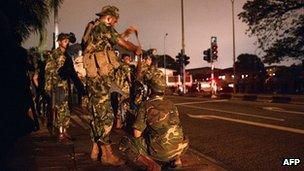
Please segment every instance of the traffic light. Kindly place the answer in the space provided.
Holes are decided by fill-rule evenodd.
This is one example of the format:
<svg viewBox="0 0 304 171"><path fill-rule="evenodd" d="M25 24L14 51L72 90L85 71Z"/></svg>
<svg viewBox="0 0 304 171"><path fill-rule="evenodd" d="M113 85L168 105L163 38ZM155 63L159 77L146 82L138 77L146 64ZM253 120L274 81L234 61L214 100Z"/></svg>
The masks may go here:
<svg viewBox="0 0 304 171"><path fill-rule="evenodd" d="M189 64L190 63L189 59L191 58L185 54L183 56L183 62L185 66Z"/></svg>
<svg viewBox="0 0 304 171"><path fill-rule="evenodd" d="M202 58L206 61L210 63L211 61L211 50L209 47L207 50L203 51L204 57Z"/></svg>
<svg viewBox="0 0 304 171"><path fill-rule="evenodd" d="M177 53L179 54L176 56L176 62L181 66L182 66L184 61L183 58L182 54L181 53Z"/></svg>
<svg viewBox="0 0 304 171"><path fill-rule="evenodd" d="M217 60L218 56L218 48L217 41L217 37L212 37L211 40L211 54L212 60Z"/></svg>

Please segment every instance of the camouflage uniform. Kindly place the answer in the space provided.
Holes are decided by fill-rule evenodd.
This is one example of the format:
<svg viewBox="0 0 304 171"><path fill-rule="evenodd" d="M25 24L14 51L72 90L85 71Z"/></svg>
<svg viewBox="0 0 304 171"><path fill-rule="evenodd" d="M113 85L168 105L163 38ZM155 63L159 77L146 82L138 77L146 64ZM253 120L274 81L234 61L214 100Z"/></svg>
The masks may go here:
<svg viewBox="0 0 304 171"><path fill-rule="evenodd" d="M115 80L114 80L116 85L118 85L121 89L122 92L126 94L124 95L128 95L130 91L130 84L128 78L129 75L131 75L131 68L128 64L124 63L123 62L117 70L116 69L114 74L115 76Z"/></svg>
<svg viewBox="0 0 304 171"><path fill-rule="evenodd" d="M55 126L59 128L60 127L67 128L69 125L70 115L70 111L68 105L68 84L67 80L62 79L58 74L58 70L63 66L66 58L64 54L60 49L61 48L56 48L58 49L53 50L50 55L46 62L45 71L45 88L46 92L50 94L52 97L54 103L55 101L55 108L57 112L57 121Z"/></svg>
<svg viewBox="0 0 304 171"><path fill-rule="evenodd" d="M163 72L154 67L150 67L150 70L146 70L145 74L143 77L144 82L148 84L152 90L152 92L156 92L159 90L162 94L153 94L150 99L142 103L139 108L135 121L133 125L133 128L143 133L140 138L131 138L129 137L122 140L122 144L127 144L128 148L124 147L130 151L128 153L133 155L132 158L141 155L148 156L153 159L158 161L167 162L171 161L177 158L187 150L188 146L188 140L184 138L182 128L180 123L179 114L176 106L170 101L164 99L163 95L165 88L165 84Z"/></svg>
<svg viewBox="0 0 304 171"><path fill-rule="evenodd" d="M116 128L119 128L123 126L123 122L125 121L126 117L126 112L129 108L129 104L128 99L129 101L130 87L130 83L128 79L128 78L131 74L131 69L130 65L126 63L122 63L114 72L115 77L114 82L119 88L121 93L115 92L114 91L111 95L111 99L113 110L115 116L116 122Z"/></svg>
<svg viewBox="0 0 304 171"><path fill-rule="evenodd" d="M112 82L115 77L115 73L113 69L109 74L104 76L90 77L86 78L87 82L89 102L89 110L93 113L92 131L91 135L93 140L96 142L98 141L104 144L110 144L109 134L112 128L114 120L114 117L111 105L110 98L110 90ZM112 50L114 45L117 44L117 40L119 36L117 32L114 28L110 26L106 26L106 24L98 20L94 22L94 25L89 34L90 43L84 43L88 45L87 49L89 49L88 53L96 53L100 51L105 51Z"/></svg>

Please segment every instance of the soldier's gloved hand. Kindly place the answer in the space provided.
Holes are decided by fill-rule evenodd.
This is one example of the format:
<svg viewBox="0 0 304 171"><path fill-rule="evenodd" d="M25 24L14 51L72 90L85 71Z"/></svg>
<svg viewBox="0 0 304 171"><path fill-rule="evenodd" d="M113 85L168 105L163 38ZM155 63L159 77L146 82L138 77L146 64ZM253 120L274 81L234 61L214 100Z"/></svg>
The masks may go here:
<svg viewBox="0 0 304 171"><path fill-rule="evenodd" d="M137 32L137 29L135 27L131 26L124 32L128 35L136 32Z"/></svg>
<svg viewBox="0 0 304 171"><path fill-rule="evenodd" d="M129 38L130 34L137 32L137 29L135 27L131 26L129 28L124 31L121 35L122 38L126 40Z"/></svg>

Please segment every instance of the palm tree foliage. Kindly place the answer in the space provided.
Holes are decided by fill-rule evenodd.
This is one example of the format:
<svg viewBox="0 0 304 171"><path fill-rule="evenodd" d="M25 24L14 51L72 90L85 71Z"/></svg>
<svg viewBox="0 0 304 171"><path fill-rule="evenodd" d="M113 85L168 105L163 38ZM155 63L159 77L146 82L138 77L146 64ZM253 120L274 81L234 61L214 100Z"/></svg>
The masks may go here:
<svg viewBox="0 0 304 171"><path fill-rule="evenodd" d="M243 12L238 14L239 18L249 26L248 32L250 36L256 36L259 47L265 54L263 57L263 61L270 64L279 62L287 59L304 60L304 12L303 14L304 6L304 0L248 0L243 6Z"/></svg>
<svg viewBox="0 0 304 171"><path fill-rule="evenodd" d="M9 23L9 27L11 28L14 35L17 41L21 42L25 40L33 33L40 33L41 36L44 35L45 26L49 20L51 14L53 9L59 7L63 0L9 0L1 5L0 10L1 14L5 16Z"/></svg>

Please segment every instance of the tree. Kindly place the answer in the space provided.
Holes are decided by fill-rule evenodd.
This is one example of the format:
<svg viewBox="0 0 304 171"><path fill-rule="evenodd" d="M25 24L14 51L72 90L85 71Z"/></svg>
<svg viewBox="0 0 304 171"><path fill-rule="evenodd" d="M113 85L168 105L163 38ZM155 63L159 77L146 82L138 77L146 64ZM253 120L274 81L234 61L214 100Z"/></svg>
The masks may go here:
<svg viewBox="0 0 304 171"><path fill-rule="evenodd" d="M165 66L164 63L164 55L155 55L156 62L159 67L164 67L164 66L168 69L172 69L178 71L179 71L179 65L175 60L175 59L170 56L166 54L165 56L166 64Z"/></svg>
<svg viewBox="0 0 304 171"><path fill-rule="evenodd" d="M45 31L45 26L49 20L50 15L53 9L59 7L63 0L9 0L2 4L0 8L1 14L5 16L8 21L14 37L16 41L20 43L25 40L33 33L39 33L41 37L40 38L40 42L44 41Z"/></svg>
<svg viewBox="0 0 304 171"><path fill-rule="evenodd" d="M244 86L243 89L246 89L247 92L259 92L263 91L263 85L265 81L266 71L264 65L259 57L255 55L251 54L242 54L237 57L237 60L235 64L236 68L237 78L238 82ZM240 76L243 75L242 77Z"/></svg>
<svg viewBox="0 0 304 171"><path fill-rule="evenodd" d="M304 5L304 0L250 0L245 3L243 7L243 11L237 16L250 27L247 32L251 36L256 36L258 40L257 41L259 47L265 54L263 57L263 61L269 64L274 63L278 63L286 59L304 60L304 15L303 11Z"/></svg>
<svg viewBox="0 0 304 171"><path fill-rule="evenodd" d="M33 131L34 126L32 120L28 115L29 108L32 104L32 97L30 89L30 80L27 73L28 72L27 63L27 51L21 46L21 42L25 40L33 33L43 32L45 26L49 18L49 15L53 7L57 7L63 0L9 0L2 3L0 7L0 50L1 62L0 64L2 80L1 85L1 90L3 90L1 94L2 99L9 99L1 102L0 130L1 140L1 145L0 149L1 153L0 158L1 168L7 171L5 163L7 159L6 156L13 143L17 138Z"/></svg>

